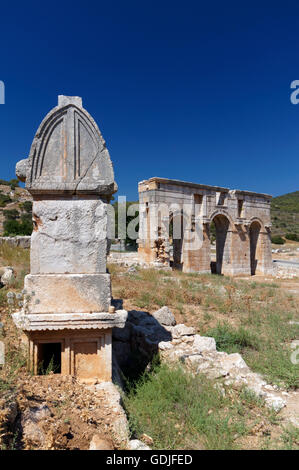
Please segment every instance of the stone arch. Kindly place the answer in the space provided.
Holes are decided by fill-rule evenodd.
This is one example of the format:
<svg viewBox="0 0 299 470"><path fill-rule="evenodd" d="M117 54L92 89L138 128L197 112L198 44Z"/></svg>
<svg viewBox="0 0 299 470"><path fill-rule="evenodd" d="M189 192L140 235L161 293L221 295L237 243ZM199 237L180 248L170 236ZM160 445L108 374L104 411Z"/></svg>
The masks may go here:
<svg viewBox="0 0 299 470"><path fill-rule="evenodd" d="M211 272L218 274L224 274L229 273L228 265L230 265L231 261L231 222L229 217L223 212L218 212L213 214L210 220L210 226L212 222L215 224L216 234L216 262L211 261Z"/></svg>
<svg viewBox="0 0 299 470"><path fill-rule="evenodd" d="M263 262L263 257L264 257L261 237L261 233L263 229L262 223L259 219L255 218L251 222L249 228L250 252L250 265L251 275L255 275L258 272L262 272L261 266Z"/></svg>
<svg viewBox="0 0 299 470"><path fill-rule="evenodd" d="M231 228L234 224L234 221L228 212L224 210L215 210L215 211L211 213L208 217L208 222L211 223L216 216L221 215L222 215L228 219Z"/></svg>
<svg viewBox="0 0 299 470"><path fill-rule="evenodd" d="M261 231L263 232L266 231L264 223L262 219L258 217L252 217L249 221L249 226L254 222L255 222L259 223L261 227Z"/></svg>

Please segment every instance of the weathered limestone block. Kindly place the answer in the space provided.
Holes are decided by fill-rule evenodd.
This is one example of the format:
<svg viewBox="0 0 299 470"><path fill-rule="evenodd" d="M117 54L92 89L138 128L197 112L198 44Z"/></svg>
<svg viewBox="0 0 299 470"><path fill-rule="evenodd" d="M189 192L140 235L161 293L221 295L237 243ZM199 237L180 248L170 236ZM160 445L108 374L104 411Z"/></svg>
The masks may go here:
<svg viewBox="0 0 299 470"><path fill-rule="evenodd" d="M114 418L112 423L112 427L114 438L120 448L126 448L129 442L129 437L130 433L129 426L125 412L121 404L122 400L120 393L116 386L110 382L103 382L100 384L95 385L96 391L104 391L116 414L115 418Z"/></svg>
<svg viewBox="0 0 299 470"><path fill-rule="evenodd" d="M34 230L31 239L31 274L56 273L76 273L85 274L106 273L107 229L107 204L97 198L86 199L74 196L69 199L52 199L34 200L33 205Z"/></svg>
<svg viewBox="0 0 299 470"><path fill-rule="evenodd" d="M177 324L176 326L172 327L165 327L167 331L171 334L173 339L178 339L182 337L183 336L187 336L194 335L195 333L195 328L186 326L187 325L181 324Z"/></svg>
<svg viewBox="0 0 299 470"><path fill-rule="evenodd" d="M193 348L196 352L196 353L200 353L203 351L216 351L216 342L214 338L212 337L207 337L201 336L196 334L194 337Z"/></svg>
<svg viewBox="0 0 299 470"><path fill-rule="evenodd" d="M24 287L30 299L27 301L26 306L28 313L76 313L107 312L111 303L111 295L110 274L96 274L92 275L80 274L46 274L44 275L29 275L25 277Z"/></svg>
<svg viewBox="0 0 299 470"><path fill-rule="evenodd" d="M153 313L152 316L162 325L170 326L174 326L176 325L176 321L174 316L170 309L167 306L163 306L163 307Z"/></svg>
<svg viewBox="0 0 299 470"><path fill-rule="evenodd" d="M23 315L22 312L17 312L12 315L14 321L17 326L28 330L32 332L37 331L53 330L58 331L67 329L70 330L75 330L102 329L106 330L114 327L123 328L127 318L127 312L124 310L119 310L112 314L104 312L83 313L79 313L39 314L36 313ZM78 330L76 334L78 335Z"/></svg>
<svg viewBox="0 0 299 470"><path fill-rule="evenodd" d="M26 170L26 189L32 194L59 194L63 193L68 194L82 193L110 195L118 189L114 179L114 174L111 160L104 140L94 120L82 106L82 100L78 97L71 97L59 96L58 105L49 112L42 122L36 134L32 144ZM18 167L18 171L22 176L26 164L21 162Z"/></svg>

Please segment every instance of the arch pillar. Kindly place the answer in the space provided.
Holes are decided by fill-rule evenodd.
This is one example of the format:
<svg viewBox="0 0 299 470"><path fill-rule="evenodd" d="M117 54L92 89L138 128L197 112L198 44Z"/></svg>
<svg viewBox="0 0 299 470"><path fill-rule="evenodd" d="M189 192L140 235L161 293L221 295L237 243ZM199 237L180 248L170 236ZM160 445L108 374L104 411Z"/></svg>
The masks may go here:
<svg viewBox="0 0 299 470"><path fill-rule="evenodd" d="M261 227L256 240L253 240L253 234L250 235L251 263L251 274L272 274L273 272L272 252L271 243L271 233L269 229L263 228ZM252 264L255 263L255 265Z"/></svg>
<svg viewBox="0 0 299 470"><path fill-rule="evenodd" d="M245 275L250 275L251 271L250 262L250 242L249 235L248 231L245 226L240 224L236 224L234 228L231 232L231 275L236 275L240 274Z"/></svg>
<svg viewBox="0 0 299 470"><path fill-rule="evenodd" d="M185 230L185 242L183 246L183 272L189 272L210 273L211 269L210 266L211 262L210 245L210 235L209 224L201 220L195 221L195 228L196 232L190 229L187 233ZM193 240L194 245L192 250L192 242L189 244L186 240L192 240L192 234L196 235L196 240Z"/></svg>
<svg viewBox="0 0 299 470"><path fill-rule="evenodd" d="M269 229L265 229L260 232L261 240L262 262L260 268L263 274L272 274L273 272L272 252L271 239L271 232Z"/></svg>

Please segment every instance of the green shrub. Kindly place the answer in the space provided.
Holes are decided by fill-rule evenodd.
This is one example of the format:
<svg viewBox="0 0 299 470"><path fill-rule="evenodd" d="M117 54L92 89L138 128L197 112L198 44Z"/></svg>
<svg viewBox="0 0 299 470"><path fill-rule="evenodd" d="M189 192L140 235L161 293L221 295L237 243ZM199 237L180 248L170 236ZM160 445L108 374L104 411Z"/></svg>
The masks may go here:
<svg viewBox="0 0 299 470"><path fill-rule="evenodd" d="M295 233L287 233L285 236L286 239L289 240L295 241L299 241L299 236Z"/></svg>
<svg viewBox="0 0 299 470"><path fill-rule="evenodd" d="M0 193L0 207L5 207L8 203L12 202L11 198L7 195L2 193Z"/></svg>
<svg viewBox="0 0 299 470"><path fill-rule="evenodd" d="M26 212L26 213L31 214L32 212L32 202L30 201L26 201L20 204L20 208Z"/></svg>
<svg viewBox="0 0 299 470"><path fill-rule="evenodd" d="M17 209L12 209L10 210L4 210L4 216L6 220L17 220L15 219L19 218L19 213Z"/></svg>
<svg viewBox="0 0 299 470"><path fill-rule="evenodd" d="M271 242L274 244L276 244L283 245L285 242L281 236L277 235L276 236L272 236L271 238Z"/></svg>
<svg viewBox="0 0 299 470"><path fill-rule="evenodd" d="M26 236L31 235L32 231L32 221L23 219L20 223L18 220L5 220L4 225L3 223L4 232L4 236L14 236L21 235Z"/></svg>

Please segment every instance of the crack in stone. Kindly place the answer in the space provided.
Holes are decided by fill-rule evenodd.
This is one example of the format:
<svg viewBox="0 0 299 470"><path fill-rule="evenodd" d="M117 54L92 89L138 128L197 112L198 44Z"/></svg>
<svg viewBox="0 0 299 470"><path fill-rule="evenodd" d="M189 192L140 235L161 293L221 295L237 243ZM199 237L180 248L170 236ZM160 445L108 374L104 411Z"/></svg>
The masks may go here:
<svg viewBox="0 0 299 470"><path fill-rule="evenodd" d="M79 185L86 176L88 172L92 166L93 164L103 151L105 148L104 146L102 150L100 150L98 149L95 156L92 160L90 164L88 166L83 175L81 176L76 184L73 194L75 194L77 190Z"/></svg>
<svg viewBox="0 0 299 470"><path fill-rule="evenodd" d="M73 237L63 238L55 237L45 232L43 232L39 231L39 234L47 237L55 241L66 241L73 240Z"/></svg>

